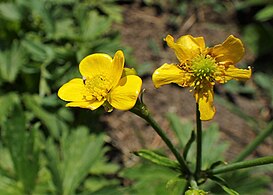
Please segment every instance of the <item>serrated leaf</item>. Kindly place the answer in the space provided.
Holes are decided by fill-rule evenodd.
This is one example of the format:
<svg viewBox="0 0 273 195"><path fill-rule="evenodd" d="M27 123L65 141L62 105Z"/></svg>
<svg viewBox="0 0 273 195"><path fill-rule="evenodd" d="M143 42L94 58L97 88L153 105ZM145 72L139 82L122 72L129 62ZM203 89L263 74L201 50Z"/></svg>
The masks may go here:
<svg viewBox="0 0 273 195"><path fill-rule="evenodd" d="M68 132L64 132L61 138L61 142L59 147L54 146L52 140L49 140L47 150L47 157L49 160L49 167L51 171L56 189L59 193L64 194L75 194L76 189L77 189L83 180L89 173L90 168L94 165L103 147L104 140L104 136L102 135L97 136L89 134L87 128L82 127L74 130L69 134Z"/></svg>
<svg viewBox="0 0 273 195"><path fill-rule="evenodd" d="M6 50L2 52L0 52L0 75L2 79L11 83L14 82L22 66L24 65L25 61L25 53L18 42L14 41L11 46L10 50Z"/></svg>
<svg viewBox="0 0 273 195"><path fill-rule="evenodd" d="M26 131L26 121L24 113L20 105L16 104L13 109L13 110L10 114L9 120L5 121L3 125L4 137L10 152L16 175L18 181L23 184L23 190L26 194L30 193L34 190L39 168L39 150L36 146L35 142L37 129L30 129L30 131Z"/></svg>
<svg viewBox="0 0 273 195"><path fill-rule="evenodd" d="M81 30L81 34L79 38L83 40L88 41L94 40L99 36L103 35L105 33L109 30L110 30L111 22L112 21L105 17L100 15L95 11L90 11L84 20L81 20L80 26Z"/></svg>
<svg viewBox="0 0 273 195"><path fill-rule="evenodd" d="M178 162L170 159L165 156L160 155L152 151L148 150L139 150L141 151L134 152L134 154L145 159L150 161L158 165L167 167L172 169L179 170L180 170L180 166Z"/></svg>
<svg viewBox="0 0 273 195"><path fill-rule="evenodd" d="M135 166L124 169L122 171L120 174L122 177L130 179L134 181L133 185L126 189L125 194L144 195L142 194L157 195L165 195L169 194L169 192L166 188L166 183L171 179L177 176L177 172L172 171L168 168L164 167L148 162L149 163L136 164Z"/></svg>
<svg viewBox="0 0 273 195"><path fill-rule="evenodd" d="M44 44L39 40L31 40L31 37L28 38L23 40L22 43L23 46L28 52L32 58L32 59L36 61L41 62L46 65L50 63L54 58L55 57L55 53L53 49L49 46Z"/></svg>

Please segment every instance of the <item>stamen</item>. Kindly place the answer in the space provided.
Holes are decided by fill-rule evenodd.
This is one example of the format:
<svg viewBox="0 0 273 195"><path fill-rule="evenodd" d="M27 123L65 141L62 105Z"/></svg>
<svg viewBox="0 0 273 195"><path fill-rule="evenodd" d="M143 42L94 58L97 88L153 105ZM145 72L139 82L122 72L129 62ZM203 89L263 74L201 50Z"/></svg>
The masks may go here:
<svg viewBox="0 0 273 195"><path fill-rule="evenodd" d="M86 78L85 80L83 79L86 89L86 93L87 95L85 97L87 100L96 99L100 101L106 97L109 91L111 86L110 85L111 82L108 79L108 78L103 75L97 75L91 78Z"/></svg>

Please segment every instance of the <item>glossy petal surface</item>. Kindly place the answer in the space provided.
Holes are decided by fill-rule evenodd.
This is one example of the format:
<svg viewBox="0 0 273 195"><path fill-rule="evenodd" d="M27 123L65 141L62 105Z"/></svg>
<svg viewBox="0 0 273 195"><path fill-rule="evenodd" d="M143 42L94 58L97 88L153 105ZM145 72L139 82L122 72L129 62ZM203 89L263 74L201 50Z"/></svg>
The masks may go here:
<svg viewBox="0 0 273 195"><path fill-rule="evenodd" d="M216 111L214 106L213 103L214 97L213 86L209 86L211 87L208 87L204 90L200 91L196 91L195 93L196 100L199 106L200 115L200 119L203 120L211 120L214 116Z"/></svg>
<svg viewBox="0 0 273 195"><path fill-rule="evenodd" d="M103 74L109 78L113 70L112 63L112 59L109 55L100 53L96 53L98 54L93 54L86 57L80 62L79 69L82 76L86 78L88 77L91 78L97 75L99 75Z"/></svg>
<svg viewBox="0 0 273 195"><path fill-rule="evenodd" d="M190 74L182 70L175 64L163 64L160 68L156 69L153 74L152 77L153 82L156 88L159 88L160 86L172 83L175 83L181 86L184 86L189 82L190 78Z"/></svg>
<svg viewBox="0 0 273 195"><path fill-rule="evenodd" d="M112 89L107 98L107 101L115 108L121 110L128 110L132 108L135 104L141 89L142 81L138 76L132 75L128 75L130 76L126 76L121 79L116 87Z"/></svg>
<svg viewBox="0 0 273 195"><path fill-rule="evenodd" d="M204 49L205 49L205 43L203 37L199 37L195 38L190 35L186 35L179 38L177 42L174 42L174 38L170 35L168 35L165 39L169 47L173 49L176 55L176 56L180 62L181 63L183 63L190 59L194 57L198 54Z"/></svg>
<svg viewBox="0 0 273 195"><path fill-rule="evenodd" d="M58 92L58 96L62 99L66 101L83 101L84 99L83 95L84 95L85 90L83 80L79 78L75 78L70 81L62 86L59 90Z"/></svg>
<svg viewBox="0 0 273 195"><path fill-rule="evenodd" d="M221 62L234 64L240 61L242 58L244 54L244 50L245 51L242 43L240 39L237 38L232 35L231 35L221 44L217 45L213 47L211 52L213 56L214 58L215 56L216 61Z"/></svg>
<svg viewBox="0 0 273 195"><path fill-rule="evenodd" d="M112 84L113 87L117 85L122 75L124 67L124 56L122 51L117 51L114 57L112 64L112 73L111 71L112 79L113 83Z"/></svg>

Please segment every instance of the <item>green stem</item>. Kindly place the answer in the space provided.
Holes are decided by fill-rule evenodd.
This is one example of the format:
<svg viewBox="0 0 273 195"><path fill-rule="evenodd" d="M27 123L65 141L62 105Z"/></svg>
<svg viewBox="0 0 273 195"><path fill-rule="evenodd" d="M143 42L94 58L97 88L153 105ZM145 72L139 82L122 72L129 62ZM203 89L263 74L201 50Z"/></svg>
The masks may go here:
<svg viewBox="0 0 273 195"><path fill-rule="evenodd" d="M208 174L213 174L213 175L217 174L224 173L231 171L235 171L234 170L247 168L257 166L268 164L269 164L273 163L273 156L268 156L266 157L256 158L256 159L239 162L230 164L216 168L208 172Z"/></svg>
<svg viewBox="0 0 273 195"><path fill-rule="evenodd" d="M200 115L199 106L197 102L196 107L196 122L197 126L196 133L196 140L197 144L196 151L196 164L195 175L195 179L198 180L200 176L202 164L202 122L200 118Z"/></svg>
<svg viewBox="0 0 273 195"><path fill-rule="evenodd" d="M165 143L174 155L177 160L179 163L183 172L187 175L189 175L191 174L190 170L187 165L185 160L184 159L177 150L174 146L170 140L161 128L153 118L148 110L145 105L139 102L137 102L134 108L133 107L130 111L134 113L148 122Z"/></svg>
<svg viewBox="0 0 273 195"><path fill-rule="evenodd" d="M235 158L234 162L238 162L243 160L255 150L271 133L272 135L273 129L273 122L269 123L265 130L262 131L248 146Z"/></svg>

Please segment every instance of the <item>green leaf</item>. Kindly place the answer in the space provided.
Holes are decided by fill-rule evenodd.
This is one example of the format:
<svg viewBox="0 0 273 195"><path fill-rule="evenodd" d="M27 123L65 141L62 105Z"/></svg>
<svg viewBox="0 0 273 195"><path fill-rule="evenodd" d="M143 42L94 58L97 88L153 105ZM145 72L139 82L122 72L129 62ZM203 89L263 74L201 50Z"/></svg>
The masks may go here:
<svg viewBox="0 0 273 195"><path fill-rule="evenodd" d="M40 62L46 65L47 65L52 62L52 61L55 57L55 53L53 49L48 45L43 44L39 38L34 36L31 34L29 34L29 35L26 39L22 40L22 44L23 46L30 55L31 56L33 60Z"/></svg>
<svg viewBox="0 0 273 195"><path fill-rule="evenodd" d="M179 170L180 170L180 166L178 162L170 159L164 156L158 154L154 152L149 150L143 150L145 149L141 150L136 152L134 152L134 154L152 162L158 165L167 167L172 169Z"/></svg>
<svg viewBox="0 0 273 195"><path fill-rule="evenodd" d="M13 109L13 110L10 114L9 120L5 121L3 125L4 139L9 149L16 174L17 179L23 184L24 193L29 194L34 190L38 173L39 167L39 148L37 148L35 142L37 136L36 133L38 129L35 126L28 131L26 131L26 121L24 113L20 105L16 104Z"/></svg>
<svg viewBox="0 0 273 195"><path fill-rule="evenodd" d="M23 96L23 100L24 102L26 107L33 112L35 116L41 120L42 124L44 124L48 129L50 133L54 138L58 138L62 132L68 129L68 127L66 123L59 117L54 113L51 113L42 108L42 107L39 103L40 96L33 96L26 94Z"/></svg>
<svg viewBox="0 0 273 195"><path fill-rule="evenodd" d="M184 160L185 159L187 159L187 156L190 149L195 140L195 131L193 130L191 134L190 138L185 146L183 153Z"/></svg>
<svg viewBox="0 0 273 195"><path fill-rule="evenodd" d="M227 186L226 181L225 181L221 178L216 176L213 176L209 178L211 179L220 186L221 186L222 189L230 195L239 195L239 193L232 189L228 187Z"/></svg>
<svg viewBox="0 0 273 195"><path fill-rule="evenodd" d="M239 193L235 191L234 190L227 187L228 186L222 186L221 184L222 189L230 195L239 195Z"/></svg>
<svg viewBox="0 0 273 195"><path fill-rule="evenodd" d="M184 148L188 141L191 136L192 130L194 129L192 123L183 123L181 122L179 117L176 115L172 113L168 113L167 116L167 117L170 123L171 129L172 130L173 130L179 142L179 146L182 148Z"/></svg>
<svg viewBox="0 0 273 195"><path fill-rule="evenodd" d="M105 33L109 30L110 30L111 22L112 21L105 17L100 15L95 11L91 11L87 14L86 18L82 19L81 20L80 26L81 30L81 34L79 38L85 41L89 41L94 40Z"/></svg>
<svg viewBox="0 0 273 195"><path fill-rule="evenodd" d="M1 107L0 112L0 124L1 124L5 121L6 121L8 117L10 112L13 110L14 104L19 104L20 100L18 94L17 94L13 92L0 96L0 103Z"/></svg>
<svg viewBox="0 0 273 195"><path fill-rule="evenodd" d="M15 21L19 21L21 18L21 14L20 10L16 4L14 3L8 3L8 2L6 3L2 2L4 3L0 3L0 15L1 17L6 19L8 20Z"/></svg>
<svg viewBox="0 0 273 195"><path fill-rule="evenodd" d="M65 194L75 194L76 190L84 179L89 173L90 168L94 165L98 158L103 148L104 139L104 135L94 136L96 135L90 135L87 128L82 127L74 130L69 135L68 132L64 132L61 138L60 147L55 146L52 139L48 140L47 146L46 153L48 160L48 165L52 174L54 184L58 193Z"/></svg>
<svg viewBox="0 0 273 195"><path fill-rule="evenodd" d="M273 18L273 5L269 5L269 3L266 7L261 10L255 15L255 19L259 21L264 22Z"/></svg>
<svg viewBox="0 0 273 195"><path fill-rule="evenodd" d="M187 184L187 180L179 176L177 177L175 177L171 179L167 182L166 187L168 190L169 192L170 190L170 195L181 194L184 192Z"/></svg>
<svg viewBox="0 0 273 195"><path fill-rule="evenodd" d="M98 176L93 176L85 181L84 184L85 189L89 191L89 192L93 192L104 189L105 188L109 186L113 187L115 186L119 186L119 182L120 183L118 179L114 179L110 180L105 178L106 177Z"/></svg>
<svg viewBox="0 0 273 195"><path fill-rule="evenodd" d="M115 174L120 168L121 167L117 164L109 162L110 161L106 158L105 154L109 149L106 147L103 148L103 149L97 157L97 161L93 164L90 170L90 173L94 175L107 174Z"/></svg>
<svg viewBox="0 0 273 195"><path fill-rule="evenodd" d="M25 53L20 44L16 41L14 41L11 46L10 50L6 50L2 52L0 52L0 75L2 79L11 83L13 83L15 80L21 68L24 64L26 59L25 58Z"/></svg>

